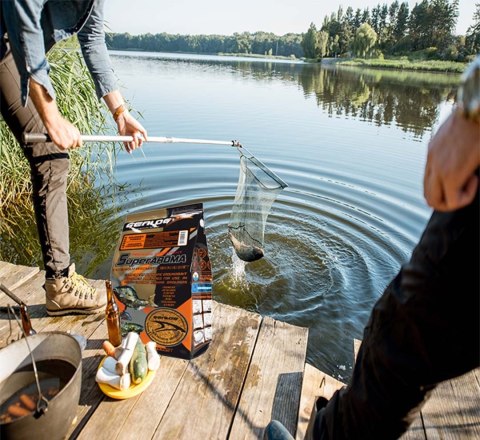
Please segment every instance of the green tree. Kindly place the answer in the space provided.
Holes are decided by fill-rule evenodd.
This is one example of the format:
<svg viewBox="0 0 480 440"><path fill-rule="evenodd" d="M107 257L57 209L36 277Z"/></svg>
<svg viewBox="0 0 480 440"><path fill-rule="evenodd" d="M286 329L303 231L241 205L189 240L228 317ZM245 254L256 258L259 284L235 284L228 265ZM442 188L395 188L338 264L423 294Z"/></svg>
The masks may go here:
<svg viewBox="0 0 480 440"><path fill-rule="evenodd" d="M380 9L380 5L378 5L372 8L371 20L371 24L373 28L377 34L379 33Z"/></svg>
<svg viewBox="0 0 480 440"><path fill-rule="evenodd" d="M325 31L319 31L317 35L317 57L322 58L327 54L327 46L329 39L329 34Z"/></svg>
<svg viewBox="0 0 480 440"><path fill-rule="evenodd" d="M333 55L336 58L339 54L341 49L340 46L340 39L339 35L335 35L334 37L330 37L328 40L328 50L331 56Z"/></svg>
<svg viewBox="0 0 480 440"><path fill-rule="evenodd" d="M338 33L338 50L334 51L340 54L345 54L349 49L350 44L353 39L354 34L355 30L353 26L353 20L354 20L352 7L348 7L345 13L342 17L340 21L340 29Z"/></svg>
<svg viewBox="0 0 480 440"><path fill-rule="evenodd" d="M362 23L366 23L371 24L370 13L368 6L367 8L365 8L362 14Z"/></svg>
<svg viewBox="0 0 480 440"><path fill-rule="evenodd" d="M398 12L395 26L393 30L393 36L397 42L406 35L408 27L409 11L409 7L407 2L403 2L400 6Z"/></svg>
<svg viewBox="0 0 480 440"><path fill-rule="evenodd" d="M316 27L312 21L307 32L304 36L301 43L304 53L307 58L315 58L317 55L317 31Z"/></svg>
<svg viewBox="0 0 480 440"><path fill-rule="evenodd" d="M356 30L362 23L362 12L360 8L358 8L355 13L353 24L353 26Z"/></svg>
<svg viewBox="0 0 480 440"><path fill-rule="evenodd" d="M351 47L352 52L355 56L365 58L370 55L375 47L377 40L377 35L373 28L367 23L363 23L357 30L353 41Z"/></svg>
<svg viewBox="0 0 480 440"><path fill-rule="evenodd" d="M409 23L410 35L413 41L413 50L425 49L429 47L436 47L440 51L448 47L453 41L453 34L458 16L458 0L423 0L420 4L416 4L411 13Z"/></svg>
<svg viewBox="0 0 480 440"><path fill-rule="evenodd" d="M475 3L476 9L473 15L473 24L467 29L465 41L465 46L468 54L474 55L480 53L480 3Z"/></svg>

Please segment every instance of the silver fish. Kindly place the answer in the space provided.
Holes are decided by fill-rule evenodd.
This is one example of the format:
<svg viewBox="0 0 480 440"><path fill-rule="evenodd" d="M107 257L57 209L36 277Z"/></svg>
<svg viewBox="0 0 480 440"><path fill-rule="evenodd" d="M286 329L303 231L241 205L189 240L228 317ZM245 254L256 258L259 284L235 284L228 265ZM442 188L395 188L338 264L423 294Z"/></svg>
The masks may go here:
<svg viewBox="0 0 480 440"><path fill-rule="evenodd" d="M251 245L248 245L242 242L235 238L231 232L229 232L229 237L231 241L237 255L241 260L248 262L252 262L261 259L264 255L264 251L259 247Z"/></svg>
<svg viewBox="0 0 480 440"><path fill-rule="evenodd" d="M147 306L149 303L148 301L139 299L137 294L134 288L130 286L118 286L113 289L115 294L119 301L123 303L127 307L134 308L132 309L140 310Z"/></svg>

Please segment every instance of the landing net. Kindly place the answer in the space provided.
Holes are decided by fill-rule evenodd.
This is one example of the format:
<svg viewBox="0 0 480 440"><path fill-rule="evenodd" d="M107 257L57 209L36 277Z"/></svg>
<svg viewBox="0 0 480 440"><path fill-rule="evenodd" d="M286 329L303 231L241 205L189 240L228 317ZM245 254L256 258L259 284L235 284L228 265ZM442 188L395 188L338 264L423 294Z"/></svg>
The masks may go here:
<svg viewBox="0 0 480 440"><path fill-rule="evenodd" d="M243 147L237 149L240 154L240 171L236 194L228 226L230 238L236 253L239 258L245 261L254 261L264 256L264 237L266 222L273 203L281 190L288 185Z"/></svg>

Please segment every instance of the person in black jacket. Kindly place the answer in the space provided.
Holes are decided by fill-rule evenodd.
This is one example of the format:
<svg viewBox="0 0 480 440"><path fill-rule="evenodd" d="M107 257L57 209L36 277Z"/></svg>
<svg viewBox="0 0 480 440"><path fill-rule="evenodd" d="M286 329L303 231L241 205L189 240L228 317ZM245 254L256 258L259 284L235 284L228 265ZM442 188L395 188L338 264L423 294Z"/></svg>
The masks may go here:
<svg viewBox="0 0 480 440"><path fill-rule="evenodd" d="M479 325L480 303L479 171L480 163L480 56L465 73L454 111L439 128L429 143L428 154L424 176L424 193L427 203L435 210L409 262L404 265L376 303L364 331L363 341L355 364L352 377L347 387L336 392L330 401L318 399L305 438L318 440L341 439L387 440L399 438L408 428L417 412L438 383L462 375L480 365L480 330ZM271 421L264 432L267 440L286 440L294 438L278 421Z"/></svg>

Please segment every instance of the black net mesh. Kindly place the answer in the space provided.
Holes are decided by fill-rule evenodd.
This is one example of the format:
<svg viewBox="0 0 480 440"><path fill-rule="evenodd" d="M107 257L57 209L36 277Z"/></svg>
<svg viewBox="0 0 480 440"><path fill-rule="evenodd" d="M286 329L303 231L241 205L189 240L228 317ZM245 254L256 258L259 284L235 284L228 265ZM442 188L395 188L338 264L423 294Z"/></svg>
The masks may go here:
<svg viewBox="0 0 480 440"><path fill-rule="evenodd" d="M264 237L266 222L272 205L280 191L287 186L282 180L251 154L247 156L244 148L239 148L240 156L240 171L236 194L228 226L230 239L237 255L242 260L248 262L258 260L264 256Z"/></svg>

